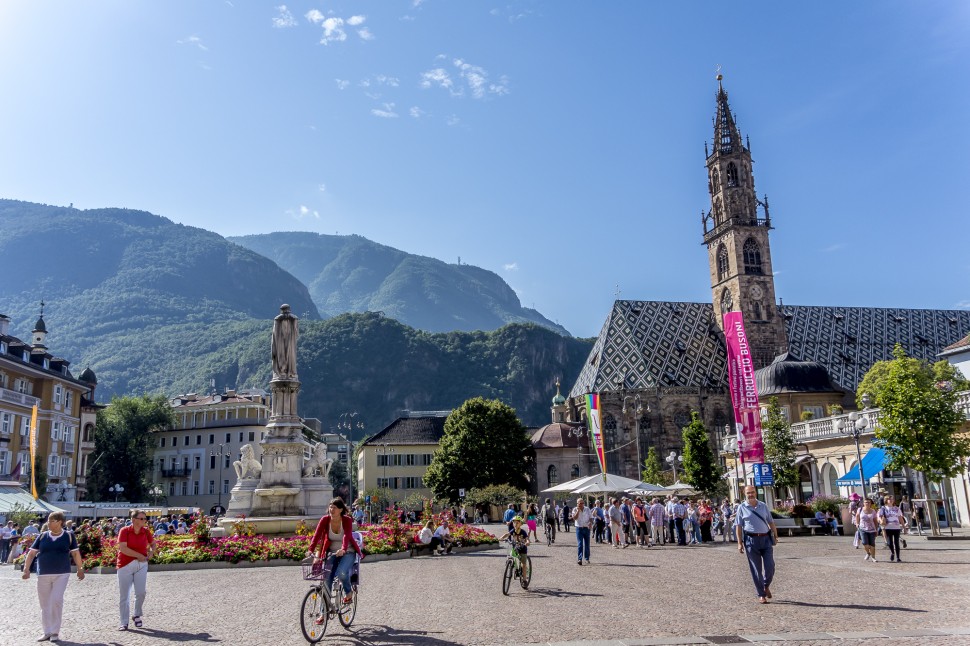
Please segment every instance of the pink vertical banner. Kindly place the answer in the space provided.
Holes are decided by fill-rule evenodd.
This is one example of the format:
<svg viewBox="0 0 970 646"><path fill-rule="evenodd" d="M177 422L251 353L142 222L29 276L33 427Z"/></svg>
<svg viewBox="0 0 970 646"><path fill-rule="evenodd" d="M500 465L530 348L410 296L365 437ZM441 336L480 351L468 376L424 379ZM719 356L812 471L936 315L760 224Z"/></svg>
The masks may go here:
<svg viewBox="0 0 970 646"><path fill-rule="evenodd" d="M736 428L738 432L743 460L749 463L764 463L764 452L760 419L760 408L758 399L754 365L749 344L747 340L741 312L729 312L723 315L724 328L727 350L729 387L734 411Z"/></svg>

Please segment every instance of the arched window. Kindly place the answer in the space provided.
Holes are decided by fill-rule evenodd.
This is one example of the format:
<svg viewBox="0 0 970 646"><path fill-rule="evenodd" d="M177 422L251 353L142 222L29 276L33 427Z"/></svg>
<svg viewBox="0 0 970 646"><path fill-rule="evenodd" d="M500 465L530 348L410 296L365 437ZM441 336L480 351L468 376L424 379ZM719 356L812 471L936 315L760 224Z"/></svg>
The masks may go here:
<svg viewBox="0 0 970 646"><path fill-rule="evenodd" d="M617 423L615 418L612 414L608 413L603 416L603 427L604 437L607 442L607 447L615 442Z"/></svg>
<svg viewBox="0 0 970 646"><path fill-rule="evenodd" d="M731 293L729 289L725 288L722 293L721 300L721 314L723 314L732 311L733 307L733 299Z"/></svg>
<svg viewBox="0 0 970 646"><path fill-rule="evenodd" d="M606 468L609 473L619 473L619 455L615 450L617 443L616 437L617 433L617 423L615 417L611 414L605 414L603 419L604 450L606 453Z"/></svg>
<svg viewBox="0 0 970 646"><path fill-rule="evenodd" d="M87 442L91 442L93 433L94 426L89 423L85 425L83 435L83 440L81 441Z"/></svg>
<svg viewBox="0 0 970 646"><path fill-rule="evenodd" d="M764 320L762 307L760 301L755 301L753 304L753 320L760 321Z"/></svg>
<svg viewBox="0 0 970 646"><path fill-rule="evenodd" d="M717 251L716 260L717 275L718 281L724 280L727 277L729 269L729 262L727 250L724 244L720 244Z"/></svg>
<svg viewBox="0 0 970 646"><path fill-rule="evenodd" d="M748 238L743 245L743 257L745 273L750 274L763 274L760 247L754 238Z"/></svg>
<svg viewBox="0 0 970 646"><path fill-rule="evenodd" d="M823 465L822 472L822 477L824 492L828 495L839 496L837 481L838 475L836 470L832 464L827 463Z"/></svg>
<svg viewBox="0 0 970 646"><path fill-rule="evenodd" d="M571 479L575 479L581 476L580 468L578 464L573 464L571 468L571 474L570 472Z"/></svg>
<svg viewBox="0 0 970 646"><path fill-rule="evenodd" d="M718 169L714 168L712 171L712 176L711 176L713 191L715 193L719 192L720 188L720 178Z"/></svg>
<svg viewBox="0 0 970 646"><path fill-rule="evenodd" d="M555 465L551 465L548 467L547 474L548 486L551 487L559 484L558 472Z"/></svg>
<svg viewBox="0 0 970 646"><path fill-rule="evenodd" d="M713 202L713 208L712 210L714 218L715 226L719 225L724 221L722 203L720 198L716 197Z"/></svg>
<svg viewBox="0 0 970 646"><path fill-rule="evenodd" d="M739 184L737 166L732 162L727 166L726 177L726 182L728 187L737 187Z"/></svg>

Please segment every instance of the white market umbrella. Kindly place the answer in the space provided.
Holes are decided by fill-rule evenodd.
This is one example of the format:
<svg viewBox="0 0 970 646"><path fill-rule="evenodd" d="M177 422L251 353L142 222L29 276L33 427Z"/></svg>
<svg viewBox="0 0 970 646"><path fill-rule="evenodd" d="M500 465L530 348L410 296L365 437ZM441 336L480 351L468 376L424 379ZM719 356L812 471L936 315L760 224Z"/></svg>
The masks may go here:
<svg viewBox="0 0 970 646"><path fill-rule="evenodd" d="M631 489L639 489L653 487L654 485L637 480L612 474L599 474L592 477L589 482L572 490L572 493L580 494L621 492L625 492Z"/></svg>
<svg viewBox="0 0 970 646"><path fill-rule="evenodd" d="M698 493L691 485L679 481L667 487L667 491L680 495L685 495L690 496Z"/></svg>
<svg viewBox="0 0 970 646"><path fill-rule="evenodd" d="M598 476L584 476L586 477L577 478L560 484L541 491L541 493L571 493L578 487L588 484L591 480Z"/></svg>
<svg viewBox="0 0 970 646"><path fill-rule="evenodd" d="M626 493L636 496L648 496L663 493L672 493L671 489L661 486L648 483L642 483L642 486L632 489L626 490Z"/></svg>

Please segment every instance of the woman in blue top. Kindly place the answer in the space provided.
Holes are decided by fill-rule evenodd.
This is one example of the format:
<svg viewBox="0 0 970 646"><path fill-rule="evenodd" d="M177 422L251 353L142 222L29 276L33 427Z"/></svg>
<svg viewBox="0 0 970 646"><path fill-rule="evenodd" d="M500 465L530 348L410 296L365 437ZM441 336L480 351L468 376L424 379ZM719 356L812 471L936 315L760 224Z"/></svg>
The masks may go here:
<svg viewBox="0 0 970 646"><path fill-rule="evenodd" d="M52 512L48 518L48 531L43 533L32 543L25 561L22 579L29 580L31 567L36 557L38 564L38 596L42 612L43 634L37 641L45 641L58 642L61 624L64 593L69 579L72 559L77 567L77 578L83 580L84 574L82 561L75 535L64 528L65 517L63 512Z"/></svg>

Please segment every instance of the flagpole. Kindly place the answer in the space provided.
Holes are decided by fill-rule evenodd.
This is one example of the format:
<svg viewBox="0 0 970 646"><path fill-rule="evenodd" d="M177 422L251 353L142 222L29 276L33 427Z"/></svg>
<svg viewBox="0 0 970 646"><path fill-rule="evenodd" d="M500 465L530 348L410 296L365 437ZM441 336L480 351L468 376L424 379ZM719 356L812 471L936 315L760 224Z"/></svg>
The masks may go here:
<svg viewBox="0 0 970 646"><path fill-rule="evenodd" d="M31 421L29 439L29 447L31 466L30 470L31 476L31 494L35 500L39 498L36 485L36 462L37 426L38 408L36 404L32 407Z"/></svg>

